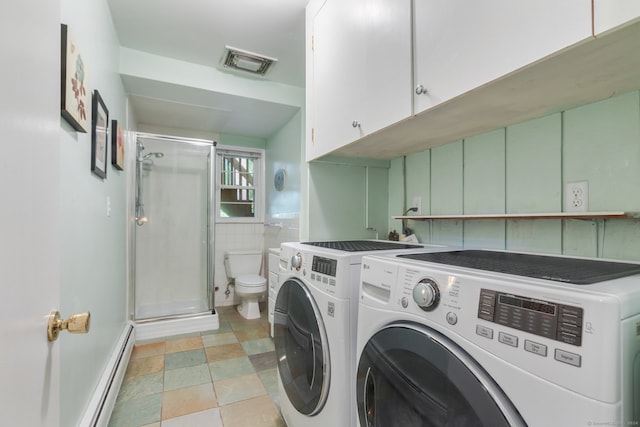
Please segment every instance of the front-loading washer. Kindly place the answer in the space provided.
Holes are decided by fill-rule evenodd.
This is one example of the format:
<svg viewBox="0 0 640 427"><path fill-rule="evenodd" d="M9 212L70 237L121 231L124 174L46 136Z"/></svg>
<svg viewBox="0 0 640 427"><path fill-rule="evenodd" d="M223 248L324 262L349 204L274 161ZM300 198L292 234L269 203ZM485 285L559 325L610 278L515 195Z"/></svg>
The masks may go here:
<svg viewBox="0 0 640 427"><path fill-rule="evenodd" d="M274 338L276 351L281 413L288 427L350 427L356 425L355 391L355 353L359 280L361 259L366 253L390 254L444 250L441 246L427 246L384 241L359 240L355 241L301 242L282 243L280 255L279 286L274 313Z"/></svg>
<svg viewBox="0 0 640 427"><path fill-rule="evenodd" d="M640 265L634 263L497 251L463 250L426 254L412 254L395 257L365 256L362 261L357 347L357 401L358 419L360 427L469 426L631 426L640 424Z"/></svg>

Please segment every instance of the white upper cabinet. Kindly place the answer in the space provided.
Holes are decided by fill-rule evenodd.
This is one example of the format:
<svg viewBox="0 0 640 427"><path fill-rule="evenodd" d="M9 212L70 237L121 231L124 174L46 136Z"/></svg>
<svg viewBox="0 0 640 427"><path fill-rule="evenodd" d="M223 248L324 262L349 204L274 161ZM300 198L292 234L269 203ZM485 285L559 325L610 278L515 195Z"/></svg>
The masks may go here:
<svg viewBox="0 0 640 427"><path fill-rule="evenodd" d="M411 0L327 0L310 2L307 8L307 25L312 28L308 33L309 42L307 55L307 160L312 160L409 116L411 112Z"/></svg>
<svg viewBox="0 0 640 427"><path fill-rule="evenodd" d="M640 0L593 0L594 9L593 13L594 17L594 32L596 37L606 31L624 24L636 21L640 18Z"/></svg>
<svg viewBox="0 0 640 427"><path fill-rule="evenodd" d="M363 97L364 82L361 73L365 60L365 49L363 41L363 17L364 13L361 0L327 0L312 17L311 47L310 76L307 80L308 94L311 110L306 113L311 126L311 141L307 145L307 159L310 160L351 142L363 136L357 124L363 120L359 107Z"/></svg>
<svg viewBox="0 0 640 427"><path fill-rule="evenodd" d="M415 113L420 112L464 93L536 61L573 44L591 37L591 0L530 0L524 1L502 0L469 1L465 0L414 0L414 21Z"/></svg>
<svg viewBox="0 0 640 427"><path fill-rule="evenodd" d="M369 134L406 118L412 114L412 76L411 27L411 0L365 0L365 67L361 72L361 77L365 83L363 100L361 105L364 114L361 125L362 133Z"/></svg>

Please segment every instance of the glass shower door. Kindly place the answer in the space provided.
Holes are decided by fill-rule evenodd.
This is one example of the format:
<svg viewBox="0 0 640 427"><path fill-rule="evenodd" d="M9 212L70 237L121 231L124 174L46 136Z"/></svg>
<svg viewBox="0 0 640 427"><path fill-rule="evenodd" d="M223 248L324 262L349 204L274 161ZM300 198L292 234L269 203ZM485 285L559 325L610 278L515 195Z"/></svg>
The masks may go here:
<svg viewBox="0 0 640 427"><path fill-rule="evenodd" d="M151 135L139 134L137 141L136 174L136 220L135 269L135 319L139 320L195 314L211 311L213 307L211 288L210 253L212 235L210 231L211 194L210 187L214 145Z"/></svg>

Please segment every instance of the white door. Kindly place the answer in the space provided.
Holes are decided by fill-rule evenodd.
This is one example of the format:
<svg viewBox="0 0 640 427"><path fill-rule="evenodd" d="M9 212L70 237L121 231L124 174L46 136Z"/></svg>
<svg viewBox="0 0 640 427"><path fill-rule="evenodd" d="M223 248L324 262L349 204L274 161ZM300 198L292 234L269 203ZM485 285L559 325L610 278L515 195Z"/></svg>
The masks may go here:
<svg viewBox="0 0 640 427"><path fill-rule="evenodd" d="M0 54L3 58L0 73L0 288L2 292L0 301L0 426L59 426L60 416L59 342L47 342L46 323L48 314L59 306L60 287L58 242L59 238L58 204L59 180L59 73L60 39L60 1L22 0L4 3L0 20Z"/></svg>

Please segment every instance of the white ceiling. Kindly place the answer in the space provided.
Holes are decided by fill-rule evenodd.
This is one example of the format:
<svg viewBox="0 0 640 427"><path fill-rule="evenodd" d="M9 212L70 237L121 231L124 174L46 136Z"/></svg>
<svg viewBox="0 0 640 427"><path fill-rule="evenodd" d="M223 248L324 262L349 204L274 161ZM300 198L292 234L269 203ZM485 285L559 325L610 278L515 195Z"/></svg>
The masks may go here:
<svg viewBox="0 0 640 427"><path fill-rule="evenodd" d="M220 69L225 45L277 58L279 62L261 79L304 88L304 10L307 0L108 0L115 27L121 46L161 56ZM171 99L160 99L139 88L150 83L126 76L123 81L130 98L132 108L140 125L180 128L192 131L217 132L266 138L270 136L291 118L298 108L226 94L180 94ZM245 78L260 78L249 75Z"/></svg>

